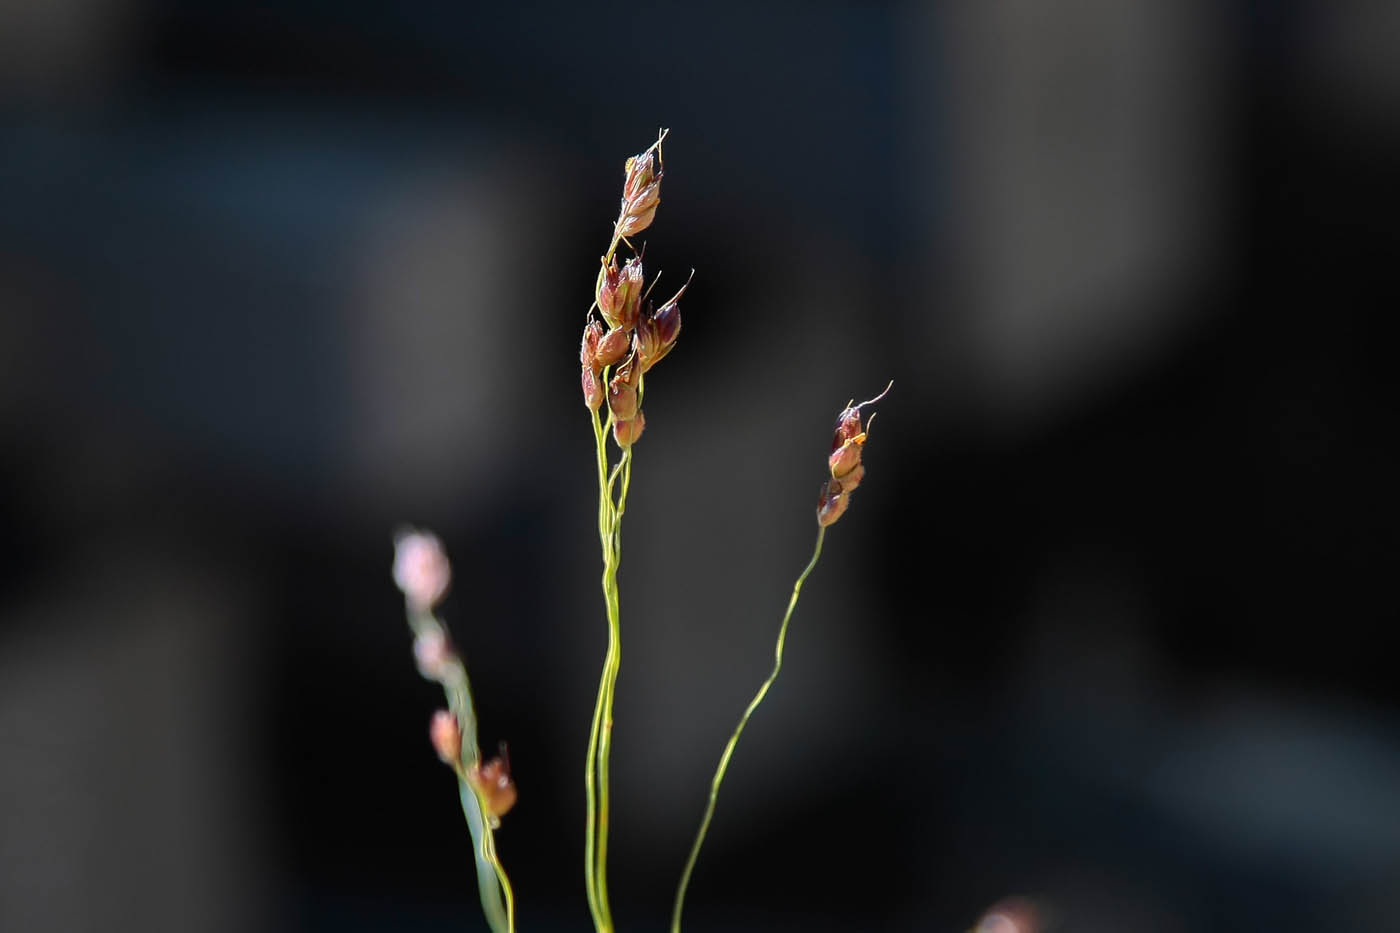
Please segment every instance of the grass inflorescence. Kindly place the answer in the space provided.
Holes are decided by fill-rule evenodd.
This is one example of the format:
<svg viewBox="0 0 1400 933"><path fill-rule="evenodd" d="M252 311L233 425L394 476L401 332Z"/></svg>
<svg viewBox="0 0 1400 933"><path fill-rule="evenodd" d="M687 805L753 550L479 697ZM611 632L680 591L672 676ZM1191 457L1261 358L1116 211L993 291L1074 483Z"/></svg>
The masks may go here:
<svg viewBox="0 0 1400 933"><path fill-rule="evenodd" d="M615 693L621 662L621 616L618 578L621 559L621 531L629 494L636 447L646 427L643 407L646 374L675 348L681 329L679 303L690 281L658 307L651 301L641 252L631 240L651 227L659 206L664 169L662 147L668 133L663 129L647 149L626 161L620 209L595 278L593 301L586 313L580 352L582 395L592 423L598 491L597 526L602 564L601 584L608 638L585 753L584 891L596 933L614 931L607 868L612 807L610 771ZM515 933L514 890L496 852L494 833L517 797L505 756L484 761L478 744L476 720L465 668L435 610L450 581L450 568L437 538L423 532L405 532L397 540L394 576L404 594L419 672L443 686L448 706L434 715L429 736L439 756L456 773L462 807L473 839L481 904L492 933ZM743 731L780 674L789 627L803 586L820 558L827 529L842 517L865 474L862 456L870 421L862 425L862 410L885 396L881 395L858 405L849 402L839 414L816 511L818 528L812 556L796 580L778 630L772 670L742 714L721 755L694 843L684 864L672 910L671 933L679 933L686 894L717 805L718 796Z"/></svg>

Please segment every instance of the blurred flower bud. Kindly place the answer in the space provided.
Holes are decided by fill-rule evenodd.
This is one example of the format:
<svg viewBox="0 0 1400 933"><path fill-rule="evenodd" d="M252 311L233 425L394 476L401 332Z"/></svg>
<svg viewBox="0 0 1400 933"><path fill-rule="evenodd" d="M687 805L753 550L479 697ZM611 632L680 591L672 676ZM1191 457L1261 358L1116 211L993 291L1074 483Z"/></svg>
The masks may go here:
<svg viewBox="0 0 1400 933"><path fill-rule="evenodd" d="M1003 901L992 908L981 918L972 933L1037 933L1041 926L1041 919L1035 905L1025 899L1013 897Z"/></svg>
<svg viewBox="0 0 1400 933"><path fill-rule="evenodd" d="M582 389L586 406L593 411L597 411L601 406L604 399L604 393L599 373L591 368L583 368L581 377Z"/></svg>
<svg viewBox="0 0 1400 933"><path fill-rule="evenodd" d="M839 481L833 480L828 480L823 484L819 497L817 512L817 519L820 526L825 527L835 523L844 513L848 505L849 499L842 489Z"/></svg>
<svg viewBox="0 0 1400 933"><path fill-rule="evenodd" d="M430 612L440 601L450 585L450 565L438 537L428 532L409 531L398 534L395 540L395 557L393 565L393 578L403 593L410 609L416 612Z"/></svg>
<svg viewBox="0 0 1400 933"><path fill-rule="evenodd" d="M447 680L456 659L446 636L440 629L429 628L420 632L414 639L413 650L418 671L424 678L441 682Z"/></svg>
<svg viewBox="0 0 1400 933"><path fill-rule="evenodd" d="M613 430L615 440L619 447L624 448L629 447L639 439L645 428L644 412L638 410L634 419L626 421L614 421Z"/></svg>
<svg viewBox="0 0 1400 933"><path fill-rule="evenodd" d="M590 320L584 329L581 345L580 356L581 365L585 368L595 370L601 368L596 359L598 346L603 334L603 329L601 324L595 320Z"/></svg>
<svg viewBox="0 0 1400 933"><path fill-rule="evenodd" d="M492 828L498 828L500 819L515 805L518 796L516 788L511 777L508 759L504 755L493 758L482 765L472 765L467 771L466 780L483 802L490 818Z"/></svg>
<svg viewBox="0 0 1400 933"><path fill-rule="evenodd" d="M440 759L445 763L455 767L460 762L461 746L461 732L456 717L447 710L437 710L430 724L430 739Z"/></svg>
<svg viewBox="0 0 1400 933"><path fill-rule="evenodd" d="M620 327L615 327L607 333L598 344L595 358L598 366L610 366L618 362L626 353L630 345L629 333Z"/></svg>

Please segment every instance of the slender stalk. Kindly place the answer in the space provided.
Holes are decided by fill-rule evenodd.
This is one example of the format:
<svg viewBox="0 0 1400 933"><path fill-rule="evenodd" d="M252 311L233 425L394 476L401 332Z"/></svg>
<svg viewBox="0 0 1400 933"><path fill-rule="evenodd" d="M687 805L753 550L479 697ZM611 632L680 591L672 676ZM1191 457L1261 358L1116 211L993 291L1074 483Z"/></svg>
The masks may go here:
<svg viewBox="0 0 1400 933"><path fill-rule="evenodd" d="M599 488L599 533L603 562L602 585L608 626L608 643L597 694L585 764L587 819L585 843L586 893L596 933L611 933L613 928L607 886L607 852L610 817L610 757L615 689L620 663L620 604L617 578L620 561L620 529L630 483L632 454L627 446L609 474L606 439L612 415L604 419L595 407L593 416ZM634 160L627 163L628 182L624 189L624 202L595 282L595 299L587 314L590 319L620 243L636 250L623 234L625 224L647 215L645 221L628 227L633 233L645 228L656 205L655 186L632 190L634 180L645 186L652 179L650 153L659 149L668 132L663 129L647 152L639 174L633 175ZM641 366L637 338L627 326L633 349L632 365ZM602 367L601 386L608 387L611 367ZM589 331L585 331L584 364L590 365L587 359ZM638 371L637 403L640 407L642 392ZM614 495L620 476L622 489L615 500Z"/></svg>
<svg viewBox="0 0 1400 933"><path fill-rule="evenodd" d="M598 834L599 820L598 753L605 710L609 668L616 649L615 624L617 605L615 590L616 569L613 550L615 515L607 472L606 427L598 411L593 411L593 416L599 487L599 534L604 566L601 582L604 596L609 628L609 643L596 700L585 764L585 781L587 800L585 851L585 883L590 912L597 932L606 933L612 929L610 910L605 895L599 890Z"/></svg>
<svg viewBox="0 0 1400 933"><path fill-rule="evenodd" d="M609 651L605 661L600 697L602 708L601 729L598 742L598 819L596 853L596 871L597 897L605 915L610 919L607 879L607 852L610 822L610 758L615 690L620 664L620 604L617 577L620 561L621 539L621 522L625 509L631 474L632 449L626 448L609 481L608 492L610 501L615 479L622 475L622 487L614 509L611 552L612 558L609 600Z"/></svg>
<svg viewBox="0 0 1400 933"><path fill-rule="evenodd" d="M741 735L753 713L762 702L781 670L786 637L790 621L798 601L802 586L816 565L821 555L826 527L819 527L812 557L795 582L790 599L777 636L773 669L748 705L724 748L711 784L708 800L699 829L679 882L673 909L671 928L672 933L679 933L685 895L702 846L715 811L719 791L731 759Z"/></svg>
<svg viewBox="0 0 1400 933"><path fill-rule="evenodd" d="M585 860L585 888L590 911L596 929L601 932L606 929L599 907L595 880L596 860L595 855L597 812L596 765L598 737L602 713L602 688L601 684L592 722L585 765L586 811ZM593 411L592 416L596 446L599 492L599 537L604 559L606 580L606 568L610 560L609 552L611 519L611 504L605 495L606 483L606 454L604 428L598 411ZM607 597L607 590L605 585L605 602Z"/></svg>

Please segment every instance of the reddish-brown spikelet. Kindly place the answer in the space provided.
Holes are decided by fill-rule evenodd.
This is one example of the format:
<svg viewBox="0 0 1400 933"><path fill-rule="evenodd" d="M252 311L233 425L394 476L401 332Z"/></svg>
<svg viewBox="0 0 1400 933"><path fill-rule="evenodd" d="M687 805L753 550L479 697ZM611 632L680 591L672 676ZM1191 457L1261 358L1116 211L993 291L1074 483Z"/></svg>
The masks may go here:
<svg viewBox="0 0 1400 933"><path fill-rule="evenodd" d="M581 375L581 385L586 407L593 411L597 411L601 406L604 400L604 392L599 373L589 368L583 368Z"/></svg>
<svg viewBox="0 0 1400 933"><path fill-rule="evenodd" d="M598 366L610 366L618 362L627 352L631 342L627 331L620 327L616 327L609 331L603 339L599 342L595 358Z"/></svg>
<svg viewBox="0 0 1400 933"><path fill-rule="evenodd" d="M629 447L639 439L645 428L645 420L644 413L638 409L635 418L628 421L615 421L613 425L613 432L616 443L623 448Z"/></svg>
<svg viewBox="0 0 1400 933"><path fill-rule="evenodd" d="M595 320L590 320L584 329L581 342L580 359L581 364L584 368L596 370L600 367L596 360L598 346L604 332L601 324Z"/></svg>
<svg viewBox="0 0 1400 933"><path fill-rule="evenodd" d="M862 446L866 435L862 434L844 442L832 452L829 458L829 468L832 476L839 479L847 475L859 466Z"/></svg>
<svg viewBox="0 0 1400 933"><path fill-rule="evenodd" d="M615 257L604 266L599 279L595 297L599 311L610 326L618 326L618 310L621 304L619 293L622 283L619 269Z"/></svg>
<svg viewBox="0 0 1400 933"><path fill-rule="evenodd" d="M581 343L580 358L582 368L581 384L586 406L593 411L599 410L604 398L604 391L599 372L602 365L597 360L598 346L603 334L602 324L595 320L590 320L584 329Z"/></svg>
<svg viewBox="0 0 1400 933"><path fill-rule="evenodd" d="M659 204L659 193L663 172L660 167L658 154L652 148L627 160L624 168L626 177L618 226L618 235L624 237L634 235L650 226Z"/></svg>
<svg viewBox="0 0 1400 933"><path fill-rule="evenodd" d="M619 326L630 331L636 327L640 311L641 303L645 289L645 276L641 257L632 257L624 265L621 271L622 297L619 307Z"/></svg>
<svg viewBox="0 0 1400 933"><path fill-rule="evenodd" d="M635 352L616 370L608 389L608 405L615 421L630 421L636 416L639 402L637 390L642 372L642 368Z"/></svg>
<svg viewBox="0 0 1400 933"><path fill-rule="evenodd" d="M655 167L654 149L649 149L639 155L628 158L624 165L624 173L625 177L623 197L624 203L636 201L644 190L655 181L659 180L659 174L654 171Z"/></svg>
<svg viewBox="0 0 1400 933"><path fill-rule="evenodd" d="M652 310L644 316L637 329L638 352L644 372L648 371L674 348L681 329L681 318L678 302L689 286L688 282L659 309Z"/></svg>
<svg viewBox="0 0 1400 933"><path fill-rule="evenodd" d="M838 416L832 446L833 452L846 443L856 439L862 433L859 406L844 408Z"/></svg>
<svg viewBox="0 0 1400 933"><path fill-rule="evenodd" d="M858 463L850 471L837 479L840 484L842 493L848 494L857 489L862 481L865 474L865 469L862 463Z"/></svg>
<svg viewBox="0 0 1400 933"><path fill-rule="evenodd" d="M640 257L632 257L619 269L615 259L603 268L595 298L601 314L610 327L631 330L636 326L644 285L644 270Z"/></svg>
<svg viewBox="0 0 1400 933"><path fill-rule="evenodd" d="M659 201L659 197L654 200L651 207L641 211L625 213L619 226L621 236L628 237L640 232L649 227L654 219ZM652 188L659 188L659 185L653 185Z"/></svg>
<svg viewBox="0 0 1400 933"><path fill-rule="evenodd" d="M849 498L842 490L840 482L836 480L827 480L820 491L817 512L817 519L820 526L827 527L834 523L844 514L849 502Z"/></svg>
<svg viewBox="0 0 1400 933"><path fill-rule="evenodd" d="M641 361L643 372L649 371L652 365L662 357L662 345L657 324L649 313L639 323L635 332L638 356Z"/></svg>
<svg viewBox="0 0 1400 933"><path fill-rule="evenodd" d="M882 399L892 386L892 382L878 396L858 405L849 404L838 415L828 463L830 478L824 482L819 495L817 517L819 525L826 527L834 523L843 515L849 503L849 496L863 481L865 469L861 461L864 445L868 438L868 431L862 430L860 409Z"/></svg>

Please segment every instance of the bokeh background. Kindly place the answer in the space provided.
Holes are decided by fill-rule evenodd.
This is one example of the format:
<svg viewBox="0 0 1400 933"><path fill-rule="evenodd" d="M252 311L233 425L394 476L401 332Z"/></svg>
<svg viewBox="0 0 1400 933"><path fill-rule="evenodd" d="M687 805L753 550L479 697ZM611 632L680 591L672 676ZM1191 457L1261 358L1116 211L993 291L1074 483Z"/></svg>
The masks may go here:
<svg viewBox="0 0 1400 933"><path fill-rule="evenodd" d="M454 785L425 740L438 693L416 676L390 568L392 528L405 521L438 530L457 568L445 614L468 655L488 743L507 739L522 796L499 838L528 930L583 930L581 761L603 645L590 430L576 381L579 328L620 192L622 160L670 126L663 200L645 258L674 287L694 268L680 345L652 378L624 540L624 665L618 693L612 883L621 928L661 930L718 750L768 665L779 612L811 546L813 508L835 411L895 379L866 455L868 480L830 540L795 621L785 673L741 744L690 899L690 931L964 930L1003 896L1028 898L1046 931L1380 930L1400 927L1400 692L1396 678L1395 229L1400 81L1396 7L1378 0L807 3L199 3L6 0L0 22L0 931L482 930Z"/></svg>

